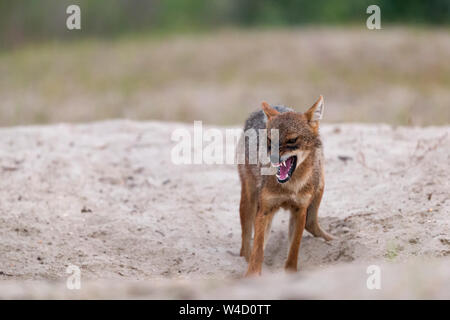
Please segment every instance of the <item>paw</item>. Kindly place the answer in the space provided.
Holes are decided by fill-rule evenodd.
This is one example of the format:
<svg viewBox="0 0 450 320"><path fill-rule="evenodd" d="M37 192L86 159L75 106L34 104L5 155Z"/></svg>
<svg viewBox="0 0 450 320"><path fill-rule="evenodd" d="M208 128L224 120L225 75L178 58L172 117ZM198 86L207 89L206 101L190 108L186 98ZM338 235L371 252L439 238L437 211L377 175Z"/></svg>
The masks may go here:
<svg viewBox="0 0 450 320"><path fill-rule="evenodd" d="M260 276L261 274L262 267L261 264L251 263L249 263L247 271L245 275L245 277L247 277Z"/></svg>
<svg viewBox="0 0 450 320"><path fill-rule="evenodd" d="M285 267L285 272L288 273L296 273L297 271L297 265L290 264L286 264Z"/></svg>
<svg viewBox="0 0 450 320"><path fill-rule="evenodd" d="M246 278L256 277L257 276L261 276L261 271L253 270L248 270L245 275Z"/></svg>
<svg viewBox="0 0 450 320"><path fill-rule="evenodd" d="M322 236L323 239L327 241L329 241L337 239L338 238L328 233L324 232L324 234Z"/></svg>
<svg viewBox="0 0 450 320"><path fill-rule="evenodd" d="M245 250L242 248L240 252L240 256L245 258L246 261L249 262L250 256L250 252L249 250Z"/></svg>

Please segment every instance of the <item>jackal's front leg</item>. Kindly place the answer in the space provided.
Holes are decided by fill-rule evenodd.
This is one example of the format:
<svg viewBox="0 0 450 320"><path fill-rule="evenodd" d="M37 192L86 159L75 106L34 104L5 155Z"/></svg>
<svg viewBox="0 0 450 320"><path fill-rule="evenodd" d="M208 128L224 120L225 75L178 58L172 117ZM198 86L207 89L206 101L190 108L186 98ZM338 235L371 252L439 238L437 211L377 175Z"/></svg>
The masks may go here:
<svg viewBox="0 0 450 320"><path fill-rule="evenodd" d="M295 210L292 210L291 215L289 230L290 246L287 259L285 265L285 269L288 271L297 271L297 267L298 255L301 241L304 228L305 228L306 218L306 208L299 208Z"/></svg>
<svg viewBox="0 0 450 320"><path fill-rule="evenodd" d="M263 210L259 210L256 215L255 222L255 232L254 237L253 246L247 271L246 276L257 275L261 274L262 265L264 257L264 241L266 229L271 220L273 216L274 212L267 212Z"/></svg>

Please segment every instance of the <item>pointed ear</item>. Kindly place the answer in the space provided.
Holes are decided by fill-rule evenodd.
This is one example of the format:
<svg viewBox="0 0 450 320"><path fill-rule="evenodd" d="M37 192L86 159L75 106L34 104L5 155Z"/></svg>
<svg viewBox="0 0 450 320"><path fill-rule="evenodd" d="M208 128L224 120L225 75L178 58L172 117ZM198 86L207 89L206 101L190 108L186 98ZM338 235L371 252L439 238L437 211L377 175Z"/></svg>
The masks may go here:
<svg viewBox="0 0 450 320"><path fill-rule="evenodd" d="M275 109L270 106L267 102L263 101L261 105L262 108L264 112L269 120L273 117L279 114L279 112Z"/></svg>
<svg viewBox="0 0 450 320"><path fill-rule="evenodd" d="M305 112L305 114L309 122L317 121L321 120L323 116L324 106L324 100L322 95L321 94L319 98L309 110Z"/></svg>

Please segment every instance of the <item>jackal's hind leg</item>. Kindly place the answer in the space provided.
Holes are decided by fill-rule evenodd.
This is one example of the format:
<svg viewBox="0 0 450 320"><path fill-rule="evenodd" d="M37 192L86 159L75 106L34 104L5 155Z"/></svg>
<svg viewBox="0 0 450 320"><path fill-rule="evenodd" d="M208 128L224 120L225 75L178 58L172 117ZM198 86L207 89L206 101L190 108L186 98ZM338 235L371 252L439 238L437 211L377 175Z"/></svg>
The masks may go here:
<svg viewBox="0 0 450 320"><path fill-rule="evenodd" d="M314 236L322 238L328 241L336 238L325 231L321 228L318 222L318 211L322 197L323 193L323 188L315 197L312 201L307 210L307 214L306 223L305 229L309 232Z"/></svg>

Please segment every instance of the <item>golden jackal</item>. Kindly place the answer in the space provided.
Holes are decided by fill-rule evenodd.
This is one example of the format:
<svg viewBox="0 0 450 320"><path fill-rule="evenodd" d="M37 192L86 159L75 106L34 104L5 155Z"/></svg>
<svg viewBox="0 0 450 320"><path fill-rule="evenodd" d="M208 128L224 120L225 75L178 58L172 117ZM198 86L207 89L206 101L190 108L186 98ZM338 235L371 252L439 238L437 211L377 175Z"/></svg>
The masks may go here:
<svg viewBox="0 0 450 320"><path fill-rule="evenodd" d="M252 130L267 129L267 150L270 155L270 164L276 168L277 174L267 175L261 174L261 169L265 166L258 160L254 165L249 162L249 143L244 134L241 138L238 152L244 152L241 148L245 148L245 163L237 165L242 186L240 206L240 216L242 231L242 245L240 253L249 262L247 275L260 274L264 255L264 247L270 232L271 222L275 213L280 207L290 211L289 234L290 247L285 265L286 270L297 270L298 253L304 228L315 236L329 240L333 237L321 229L318 223L318 211L324 188L323 157L322 145L319 134L319 121L322 117L324 106L323 98L321 95L316 103L304 113L295 112L291 109L283 106L271 106L265 102L262 103L262 110L253 113L246 121L244 131ZM277 150L271 150L271 129L278 129L278 140L276 144ZM253 225L255 231L252 249L251 240ZM258 141L262 138L258 132Z"/></svg>

